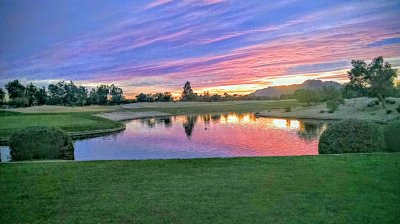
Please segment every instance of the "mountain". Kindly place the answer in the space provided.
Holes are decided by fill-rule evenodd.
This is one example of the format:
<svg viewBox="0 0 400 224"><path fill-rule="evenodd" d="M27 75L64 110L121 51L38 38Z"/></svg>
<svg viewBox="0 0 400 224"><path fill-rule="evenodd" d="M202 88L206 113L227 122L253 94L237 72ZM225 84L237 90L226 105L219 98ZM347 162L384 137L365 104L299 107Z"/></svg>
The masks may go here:
<svg viewBox="0 0 400 224"><path fill-rule="evenodd" d="M325 88L332 88L339 89L341 88L341 84L337 82L331 81L311 80L307 80L301 84L296 84L281 86L273 86L258 90L257 90L253 93L249 94L257 97L280 97L281 95L288 94L293 94L296 90L301 89L310 89L315 90Z"/></svg>

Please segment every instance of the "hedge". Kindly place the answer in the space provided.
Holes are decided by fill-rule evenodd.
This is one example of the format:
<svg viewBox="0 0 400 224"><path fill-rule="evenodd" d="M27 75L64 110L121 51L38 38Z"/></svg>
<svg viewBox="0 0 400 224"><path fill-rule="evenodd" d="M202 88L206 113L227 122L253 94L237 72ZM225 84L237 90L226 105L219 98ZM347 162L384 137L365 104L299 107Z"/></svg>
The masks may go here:
<svg viewBox="0 0 400 224"><path fill-rule="evenodd" d="M74 158L74 150L72 140L64 131L58 128L50 127L28 127L17 132L13 134L10 138L10 154L13 161L32 160L52 159L73 160Z"/></svg>
<svg viewBox="0 0 400 224"><path fill-rule="evenodd" d="M392 151L396 152L400 151L400 121L396 121L391 123L386 126L384 134L385 138L386 147L387 151Z"/></svg>
<svg viewBox="0 0 400 224"><path fill-rule="evenodd" d="M320 138L318 149L320 154L329 154L352 153L365 152L382 151L384 147L384 140L383 133L381 129L377 124L366 121L354 120L344 120L332 124L323 132Z"/></svg>

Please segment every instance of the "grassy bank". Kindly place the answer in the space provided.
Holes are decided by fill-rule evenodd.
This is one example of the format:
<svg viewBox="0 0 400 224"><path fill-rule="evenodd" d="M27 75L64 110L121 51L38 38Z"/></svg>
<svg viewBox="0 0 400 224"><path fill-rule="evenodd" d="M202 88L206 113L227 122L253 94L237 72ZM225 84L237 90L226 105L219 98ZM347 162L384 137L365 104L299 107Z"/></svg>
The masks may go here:
<svg viewBox="0 0 400 224"><path fill-rule="evenodd" d="M383 109L381 105L377 105L372 107L367 106L371 101L377 100L373 98L362 97L363 98L349 99L345 100L345 104L340 106L334 113L328 113L325 103L313 106L307 107L301 107L295 108L290 112L285 112L281 109L273 110L265 110L260 113L259 112L259 116L270 117L284 117L289 118L312 119L326 119L333 120L352 119L357 118L357 119L373 121L373 122L386 123L391 121L400 117L400 113L396 109L400 103L400 98L389 98L397 103L393 104L387 104L386 107L388 109ZM387 110L392 111L387 115Z"/></svg>
<svg viewBox="0 0 400 224"><path fill-rule="evenodd" d="M0 223L235 223L394 223L399 220L400 200L400 153L376 154L329 156L220 159L134 161L120 161L33 163L0 164Z"/></svg>
<svg viewBox="0 0 400 224"><path fill-rule="evenodd" d="M43 114L37 113L33 114L5 112L1 110L0 115L0 138L8 137L14 132L26 127L35 126L47 126L58 127L68 132L85 131L117 128L123 126L123 124L102 118L94 116L90 113L63 113L65 114L57 113L51 114L47 113Z"/></svg>
<svg viewBox="0 0 400 224"><path fill-rule="evenodd" d="M149 111L158 111L162 112L176 115L187 114L210 113L237 112L236 113L252 112L256 112L268 110L273 109L280 109L284 108L288 106L293 107L299 107L305 105L295 100L271 100L269 101L244 101L222 102L217 102L187 103L183 102L177 103L155 103L139 104L133 108L127 108L134 112Z"/></svg>

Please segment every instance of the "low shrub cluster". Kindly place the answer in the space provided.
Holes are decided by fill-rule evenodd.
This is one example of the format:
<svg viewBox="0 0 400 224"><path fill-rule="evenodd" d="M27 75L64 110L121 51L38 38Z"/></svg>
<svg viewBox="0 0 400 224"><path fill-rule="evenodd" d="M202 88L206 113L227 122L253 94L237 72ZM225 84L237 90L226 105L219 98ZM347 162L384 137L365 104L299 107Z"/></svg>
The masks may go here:
<svg viewBox="0 0 400 224"><path fill-rule="evenodd" d="M365 121L355 120L344 120L332 124L324 131L320 138L319 145L319 153L324 154L349 153L363 152L382 151L384 147L384 140L383 133L381 129L377 124Z"/></svg>
<svg viewBox="0 0 400 224"><path fill-rule="evenodd" d="M395 104L396 102L396 101L391 99L387 99L384 101L388 104Z"/></svg>
<svg viewBox="0 0 400 224"><path fill-rule="evenodd" d="M13 161L32 160L53 159L74 160L74 150L72 140L64 131L58 128L50 127L29 127L17 132L12 135L10 139L10 154Z"/></svg>
<svg viewBox="0 0 400 224"><path fill-rule="evenodd" d="M284 108L284 111L287 112L291 112L291 108L292 107L288 106Z"/></svg>
<svg viewBox="0 0 400 224"><path fill-rule="evenodd" d="M396 109L400 114L400 104Z"/></svg>
<svg viewBox="0 0 400 224"><path fill-rule="evenodd" d="M375 100L370 102L367 104L367 107L373 107L377 105L379 105L379 101Z"/></svg>
<svg viewBox="0 0 400 224"><path fill-rule="evenodd" d="M387 151L397 152L400 151L400 121L395 121L397 122L393 122L387 125L384 132L386 147Z"/></svg>

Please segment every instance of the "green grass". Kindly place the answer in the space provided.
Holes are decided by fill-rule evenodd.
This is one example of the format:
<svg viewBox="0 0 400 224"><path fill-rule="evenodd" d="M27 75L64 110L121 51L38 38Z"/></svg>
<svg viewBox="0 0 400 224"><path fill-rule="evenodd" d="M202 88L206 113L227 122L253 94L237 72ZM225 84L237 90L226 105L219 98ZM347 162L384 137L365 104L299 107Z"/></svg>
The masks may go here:
<svg viewBox="0 0 400 224"><path fill-rule="evenodd" d="M23 128L28 127L35 126L58 127L68 132L79 131L83 131L103 129L114 128L120 127L122 124L120 123L94 116L90 113L77 113L55 114L29 114L6 112L2 111L0 114L0 137L8 137L15 132Z"/></svg>
<svg viewBox="0 0 400 224"><path fill-rule="evenodd" d="M158 111L173 114L175 115L180 114L189 114L208 113L231 112L241 113L244 112L258 112L267 110L272 109L282 109L288 106L293 107L297 107L305 105L300 103L296 100L283 100L281 101L277 100L275 101L248 101L242 102L238 101L232 102L226 102L220 103L216 102L212 103L205 103L198 105L190 105L192 104L185 105L181 103L177 106L172 106L166 107L154 105L154 107L148 104L146 108L130 109L134 112L149 111Z"/></svg>
<svg viewBox="0 0 400 224"><path fill-rule="evenodd" d="M71 162L46 162L0 164L0 223L396 223L400 218L400 153L390 154L358 154L318 156L220 159L175 160Z"/></svg>

